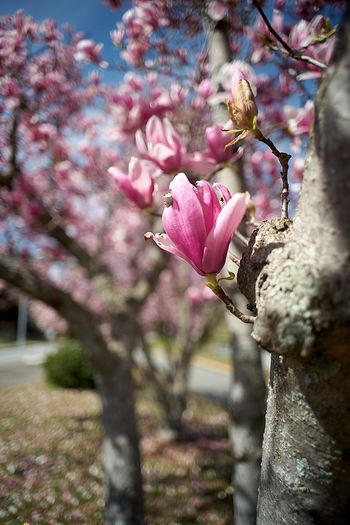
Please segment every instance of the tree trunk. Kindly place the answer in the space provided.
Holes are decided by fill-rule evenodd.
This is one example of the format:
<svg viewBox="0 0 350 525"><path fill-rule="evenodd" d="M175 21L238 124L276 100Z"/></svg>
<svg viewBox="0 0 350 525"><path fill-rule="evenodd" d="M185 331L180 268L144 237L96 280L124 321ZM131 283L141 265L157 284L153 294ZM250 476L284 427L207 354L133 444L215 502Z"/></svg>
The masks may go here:
<svg viewBox="0 0 350 525"><path fill-rule="evenodd" d="M230 316L228 320L231 337L233 360L233 381L229 397L230 427L230 438L233 457L234 517L235 525L255 525L259 482L262 440L264 421L266 390L263 375L259 349L251 336L251 326L244 324ZM217 80L217 76L222 65L233 60L229 45L224 21L219 21L214 28L208 30L208 47L211 72L211 78L218 92L222 89ZM243 165L238 175L232 168L224 168L220 173L220 180L228 186L233 193L245 191L246 187L243 174ZM221 104L212 108L214 123L223 124L229 119L225 105ZM237 305L244 309L246 302L237 290L234 299Z"/></svg>
<svg viewBox="0 0 350 525"><path fill-rule="evenodd" d="M99 357L95 367L95 379L102 401L102 416L104 433L102 451L102 461L105 474L106 504L106 525L143 525L143 508L142 481L140 465L139 444L135 413L134 388L129 359L116 356L112 351Z"/></svg>
<svg viewBox="0 0 350 525"><path fill-rule="evenodd" d="M165 423L165 430L170 440L178 440L183 438L185 431L183 417L187 405L188 387L188 377L190 364L192 356L192 351L185 360L182 352L177 365L173 362L174 356L167 354L167 362L165 366L165 370L157 364L152 355L152 351L149 346L147 341L140 330L140 338L142 345L142 351L145 359L144 372L153 389L163 415Z"/></svg>
<svg viewBox="0 0 350 525"><path fill-rule="evenodd" d="M228 321L231 328L233 363L233 380L229 400L230 422L230 437L234 460L233 470L234 502L234 523L241 525L251 525L256 523L257 494L259 485L265 410L266 388L262 372L260 351L251 336L251 327L232 317Z"/></svg>
<svg viewBox="0 0 350 525"><path fill-rule="evenodd" d="M266 221L252 237L238 275L239 282L250 303L256 305L257 318L254 324L253 334L256 340L273 354L266 421L258 512L258 525L284 524L289 525L342 525L349 521L350 467L350 251L350 35L350 18L349 14L340 32L333 63L324 77L316 103L314 129L311 137L302 190L295 221L276 220Z"/></svg>
<svg viewBox="0 0 350 525"><path fill-rule="evenodd" d="M95 382L102 401L102 423L103 427L102 464L104 472L106 509L105 514L105 525L143 525L144 521L143 494L138 432L136 420L135 407L134 384L132 374L132 352L135 346L133 318L125 313L114 314L111 325L114 340L108 343L102 338L99 329L99 321L91 313L70 300L61 313L66 319L74 336L82 343L92 363Z"/></svg>
<svg viewBox="0 0 350 525"><path fill-rule="evenodd" d="M165 414L165 418L168 426L175 440L181 440L185 434L185 430L183 417L187 406L188 388L188 379L189 363L188 366L181 366L177 369L172 383L169 387L168 398L167 403L169 407Z"/></svg>
<svg viewBox="0 0 350 525"><path fill-rule="evenodd" d="M259 502L259 525L269 525L275 523L279 525L309 525L314 524L335 525L348 523L350 508L350 456L349 451L350 421L349 417L350 397L350 351L346 361L341 365L331 359L316 357L307 363L297 358L277 356L272 356L271 379L264 442L264 451Z"/></svg>

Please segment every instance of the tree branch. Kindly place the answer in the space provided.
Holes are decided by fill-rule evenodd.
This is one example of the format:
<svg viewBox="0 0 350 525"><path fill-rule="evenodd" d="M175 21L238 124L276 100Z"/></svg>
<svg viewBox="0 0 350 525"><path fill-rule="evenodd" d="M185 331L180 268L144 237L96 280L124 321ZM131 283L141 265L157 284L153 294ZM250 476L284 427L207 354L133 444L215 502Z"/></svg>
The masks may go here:
<svg viewBox="0 0 350 525"><path fill-rule="evenodd" d="M291 48L282 38L272 26L260 5L258 0L252 0L255 7L256 7L264 21L270 32L283 47L287 55L296 60L303 61L320 68L321 69L326 69L327 67L326 65L306 55L301 54L298 50ZM273 48L273 50L278 50L278 48Z"/></svg>
<svg viewBox="0 0 350 525"><path fill-rule="evenodd" d="M46 231L50 237L54 238L66 252L75 257L79 263L87 272L90 278L94 278L102 274L108 276L112 281L112 277L108 268L97 261L82 247L78 241L67 234L64 228L57 223L53 215L45 208L38 218L37 221Z"/></svg>
<svg viewBox="0 0 350 525"><path fill-rule="evenodd" d="M19 115L20 107L16 107L13 112L12 119L9 136L9 140L10 154L9 162L10 168L6 171L0 173L0 186L12 188L13 180L14 178L20 171L17 160L17 151L18 147L17 140L17 133L19 121Z"/></svg>
<svg viewBox="0 0 350 525"><path fill-rule="evenodd" d="M130 308L136 312L140 310L148 296L155 290L161 273L167 266L170 259L169 254L160 250L157 253L157 258L148 272L141 273L137 281L134 286L133 291L127 299L127 302Z"/></svg>
<svg viewBox="0 0 350 525"><path fill-rule="evenodd" d="M289 161L292 156L284 152L280 152L271 140L264 136L262 132L257 128L254 132L255 138L260 141L267 145L278 160L280 164L282 169L281 174L282 184L281 201L282 205L281 212L281 219L288 220L289 216L288 210L289 198L289 188L288 177Z"/></svg>
<svg viewBox="0 0 350 525"><path fill-rule="evenodd" d="M82 342L93 359L98 358L99 352L108 350L107 344L101 334L98 327L98 321L94 314L77 302L66 292L41 278L33 269L26 266L12 257L2 254L0 260L0 277L12 285L38 300L46 304L54 309L67 321L74 336Z"/></svg>

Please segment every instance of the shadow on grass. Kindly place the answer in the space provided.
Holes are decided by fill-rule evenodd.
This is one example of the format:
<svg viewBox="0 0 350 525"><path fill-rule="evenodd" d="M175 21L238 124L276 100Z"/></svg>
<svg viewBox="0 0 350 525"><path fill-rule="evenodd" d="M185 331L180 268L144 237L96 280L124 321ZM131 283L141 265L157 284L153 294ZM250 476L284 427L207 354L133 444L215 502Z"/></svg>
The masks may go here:
<svg viewBox="0 0 350 525"><path fill-rule="evenodd" d="M230 480L231 476L231 460L226 428L222 425L215 427L195 423L190 426L185 440L173 443L161 443L153 449L153 453L145 456L143 468L147 517L147 523L154 525L174 524L221 525L232 524L232 492Z"/></svg>

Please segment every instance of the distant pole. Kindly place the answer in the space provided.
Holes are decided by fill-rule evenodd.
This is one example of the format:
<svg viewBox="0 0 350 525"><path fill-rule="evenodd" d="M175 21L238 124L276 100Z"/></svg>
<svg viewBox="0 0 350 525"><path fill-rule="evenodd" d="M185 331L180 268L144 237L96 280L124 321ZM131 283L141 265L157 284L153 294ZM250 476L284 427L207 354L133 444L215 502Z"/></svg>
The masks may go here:
<svg viewBox="0 0 350 525"><path fill-rule="evenodd" d="M27 332L28 314L29 306L29 300L27 296L20 296L19 300L18 311L17 329L16 342L17 346L26 344Z"/></svg>

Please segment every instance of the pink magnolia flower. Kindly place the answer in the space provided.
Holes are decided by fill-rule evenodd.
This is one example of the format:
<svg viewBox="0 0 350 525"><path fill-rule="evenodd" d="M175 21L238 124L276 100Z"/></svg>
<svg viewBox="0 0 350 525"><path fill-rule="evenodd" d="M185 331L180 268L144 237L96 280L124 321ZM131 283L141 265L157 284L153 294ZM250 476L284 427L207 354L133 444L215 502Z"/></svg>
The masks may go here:
<svg viewBox="0 0 350 525"><path fill-rule="evenodd" d="M217 183L213 188L208 182L201 180L194 187L189 181L184 173L179 173L170 184L171 195L166 196L167 201L162 218L165 234L146 234L146 238L152 237L159 247L187 261L200 275L217 274L224 266L231 237L238 227L245 213L247 204L247 194L237 193L232 197L226 186Z"/></svg>
<svg viewBox="0 0 350 525"><path fill-rule="evenodd" d="M297 136L309 133L311 129L313 121L314 110L314 106L313 101L308 100L304 107L297 110L295 117L288 120L288 129L292 135Z"/></svg>
<svg viewBox="0 0 350 525"><path fill-rule="evenodd" d="M96 44L93 40L89 39L83 39L78 42L76 46L77 50L74 56L77 61L85 61L98 64L102 67L107 67L108 63L102 60L100 54L105 44Z"/></svg>
<svg viewBox="0 0 350 525"><path fill-rule="evenodd" d="M110 8L116 10L120 8L121 4L121 0L104 0L104 4Z"/></svg>
<svg viewBox="0 0 350 525"><path fill-rule="evenodd" d="M199 95L205 99L207 99L213 92L213 87L211 81L208 79L204 79L197 87L197 91Z"/></svg>
<svg viewBox="0 0 350 525"><path fill-rule="evenodd" d="M207 153L199 152L187 153L186 148L181 139L167 118L160 120L157 116L153 115L147 122L145 130L146 142L140 129L137 131L135 137L138 150L143 158L152 162L164 173L169 174L180 171L181 169L188 168L203 174L209 174L215 169L215 165L212 159L208 159Z"/></svg>
<svg viewBox="0 0 350 525"><path fill-rule="evenodd" d="M119 190L132 202L142 209L146 208L151 206L153 202L154 182L147 164L134 157L132 157L129 163L128 171L128 175L117 167L111 167L107 170L114 179Z"/></svg>
<svg viewBox="0 0 350 525"><path fill-rule="evenodd" d="M185 293L185 297L192 306L196 306L200 305L205 302L210 301L216 301L217 297L209 287L201 285L193 285L188 288Z"/></svg>
<svg viewBox="0 0 350 525"><path fill-rule="evenodd" d="M111 39L114 45L118 47L122 44L125 34L125 30L122 26L118 25L117 24L116 29L115 29L110 33Z"/></svg>
<svg viewBox="0 0 350 525"><path fill-rule="evenodd" d="M171 173L184 167L186 153L186 149L179 136L168 119L160 120L157 116L152 116L147 123L145 130L146 142L140 129L136 133L136 145L140 153L145 159L149 160L155 164L165 173Z"/></svg>
<svg viewBox="0 0 350 525"><path fill-rule="evenodd" d="M226 133L222 131L223 126L215 125L206 128L205 135L205 140L207 145L208 151L208 155L212 158L214 163L219 163L228 162L229 160L234 161L241 157L243 152L241 148L235 152L231 149L225 147L231 140L230 136Z"/></svg>

